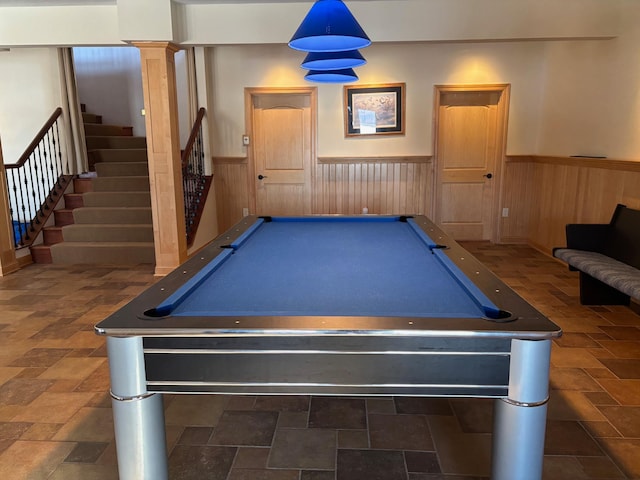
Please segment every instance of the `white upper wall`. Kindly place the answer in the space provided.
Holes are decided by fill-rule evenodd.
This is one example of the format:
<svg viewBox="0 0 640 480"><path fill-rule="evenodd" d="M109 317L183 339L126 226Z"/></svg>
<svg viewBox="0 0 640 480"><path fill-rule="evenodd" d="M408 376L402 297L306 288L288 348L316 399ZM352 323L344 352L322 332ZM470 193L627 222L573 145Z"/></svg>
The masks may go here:
<svg viewBox="0 0 640 480"><path fill-rule="evenodd" d="M622 20L620 37L606 42L564 42L547 44L546 69L540 136L536 151L540 154L565 156L576 155L606 156L610 158L640 160L640 27L640 1L630 0L619 7Z"/></svg>
<svg viewBox="0 0 640 480"><path fill-rule="evenodd" d="M355 137L344 137L343 85L324 84L318 85L318 156L333 156L433 155L433 115L434 85L451 84L485 84L508 83L512 85L507 153L516 154L528 154L535 150L544 63L544 42L523 42L518 43L403 44L375 44L362 51L368 61L368 65L358 68L359 82L351 85L402 82L406 84L406 128L403 136ZM227 156L246 156L246 150L241 141L245 129L244 106L244 87L304 86L304 72L298 65L305 56L284 46L265 45L261 46L222 46L208 49L212 68L209 76L213 83L214 155Z"/></svg>
<svg viewBox="0 0 640 480"><path fill-rule="evenodd" d="M358 70L363 83L402 81L407 83L407 135L374 141L343 138L342 87L336 84L319 86L319 155L431 154L432 85L450 83L511 83L512 89L507 149L509 154L606 155L612 158L640 159L640 61L639 48L640 0L366 0L346 2L375 43L363 52L370 64ZM214 57L205 84L212 84L213 113L208 115L216 130L214 155L244 155L239 139L244 130L243 87L303 85L303 71L297 67L303 55L283 46L311 5L311 1L289 2L248 2L180 0L171 4L171 19L163 8L163 26L170 24L175 43L217 46L206 50ZM119 0L115 3L35 7L0 7L0 47L12 47L11 52L0 52L0 126L6 162L19 155L60 100L55 49L23 49L16 46L57 45L122 45L124 24L117 14L133 7L154 9L155 1ZM166 28L159 33L145 20L136 32L135 22L129 23L127 36L149 41L168 34ZM558 41L514 41L551 38L574 39Z"/></svg>
<svg viewBox="0 0 640 480"><path fill-rule="evenodd" d="M16 162L40 129L57 107L61 106L62 100L57 49L45 48L23 49L0 52L0 101L0 133L2 144L4 163L12 164Z"/></svg>
<svg viewBox="0 0 640 480"><path fill-rule="evenodd" d="M178 44L201 45L286 43L310 7L312 2L258 2L172 3L168 0L118 0L116 4L101 4L29 7L0 7L0 47L116 45L126 41L144 40L171 41ZM568 38L599 38L617 36L619 28L618 4L627 0L372 0L346 2L374 42L490 40Z"/></svg>

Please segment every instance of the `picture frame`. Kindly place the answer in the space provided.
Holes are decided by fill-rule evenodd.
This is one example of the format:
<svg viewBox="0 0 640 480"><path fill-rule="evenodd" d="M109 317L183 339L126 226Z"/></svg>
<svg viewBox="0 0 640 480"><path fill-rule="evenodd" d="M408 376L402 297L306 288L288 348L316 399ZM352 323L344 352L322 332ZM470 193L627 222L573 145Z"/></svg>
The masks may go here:
<svg viewBox="0 0 640 480"><path fill-rule="evenodd" d="M384 84L349 86L344 86L344 104L345 136L394 135L403 135L405 131L405 83L389 83Z"/></svg>

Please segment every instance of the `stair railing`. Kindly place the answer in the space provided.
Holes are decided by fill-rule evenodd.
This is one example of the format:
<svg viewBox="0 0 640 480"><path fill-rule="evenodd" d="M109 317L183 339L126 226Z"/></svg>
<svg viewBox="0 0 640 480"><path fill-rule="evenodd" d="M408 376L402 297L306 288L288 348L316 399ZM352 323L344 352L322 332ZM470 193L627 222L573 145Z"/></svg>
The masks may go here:
<svg viewBox="0 0 640 480"><path fill-rule="evenodd" d="M58 107L36 135L17 162L12 164L5 164L10 213L13 222L14 236L14 242L16 250L30 246L42 228L52 209L71 177L64 172L69 172L68 157L64 169L63 163L59 121L62 114L62 108Z"/></svg>
<svg viewBox="0 0 640 480"><path fill-rule="evenodd" d="M202 126L202 121L207 111L203 108L199 108L193 127L186 146L182 154L182 163L186 229L187 241L188 246L192 245L200 218L201 212L205 198L204 193L207 182L204 170L204 156Z"/></svg>

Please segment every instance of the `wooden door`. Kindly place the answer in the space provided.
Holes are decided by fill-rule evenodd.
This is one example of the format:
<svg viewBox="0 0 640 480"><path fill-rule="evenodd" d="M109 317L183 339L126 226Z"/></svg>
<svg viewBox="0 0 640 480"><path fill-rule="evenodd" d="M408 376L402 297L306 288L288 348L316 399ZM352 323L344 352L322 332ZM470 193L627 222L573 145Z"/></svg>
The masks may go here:
<svg viewBox="0 0 640 480"><path fill-rule="evenodd" d="M312 94L308 93L288 93L257 93L251 95L252 123L253 184L255 195L255 212L259 215L293 215L310 214L312 210L312 160L315 150L315 123L313 119Z"/></svg>
<svg viewBox="0 0 640 480"><path fill-rule="evenodd" d="M457 240L495 240L497 235L499 174L504 150L505 115L504 90L472 91L440 90L437 105L436 142L436 176L435 221Z"/></svg>

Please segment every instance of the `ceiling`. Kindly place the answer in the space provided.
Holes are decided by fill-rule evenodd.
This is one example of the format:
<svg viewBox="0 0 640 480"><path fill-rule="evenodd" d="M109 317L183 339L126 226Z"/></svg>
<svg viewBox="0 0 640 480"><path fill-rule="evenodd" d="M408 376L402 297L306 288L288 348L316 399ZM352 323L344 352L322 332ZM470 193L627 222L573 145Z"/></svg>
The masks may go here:
<svg viewBox="0 0 640 480"><path fill-rule="evenodd" d="M64 6L87 5L115 5L117 0L0 0L0 7L35 6ZM315 0L172 0L176 3L187 4L214 4L237 3L283 3L306 2L311 3ZM348 0L351 1L371 1L369 0Z"/></svg>

